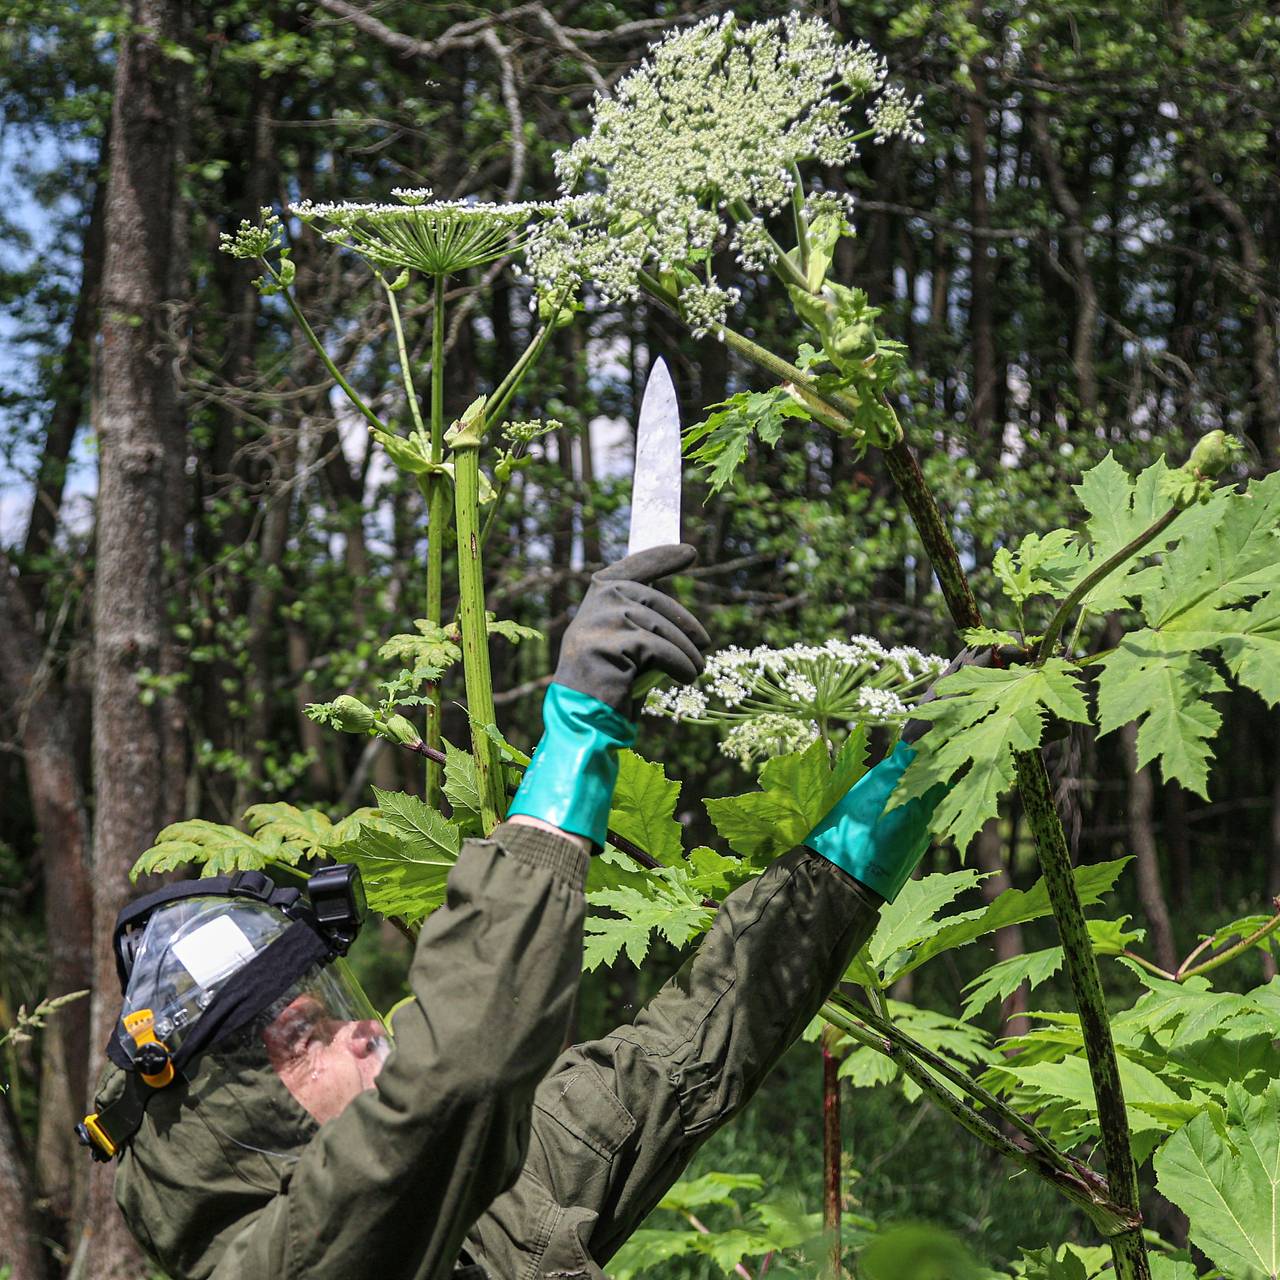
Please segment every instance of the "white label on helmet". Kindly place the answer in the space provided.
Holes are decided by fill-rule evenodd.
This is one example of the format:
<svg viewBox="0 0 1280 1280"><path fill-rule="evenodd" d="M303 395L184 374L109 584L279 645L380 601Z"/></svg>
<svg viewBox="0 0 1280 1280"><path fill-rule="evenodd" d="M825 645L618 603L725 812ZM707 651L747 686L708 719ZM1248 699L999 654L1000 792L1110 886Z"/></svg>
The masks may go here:
<svg viewBox="0 0 1280 1280"><path fill-rule="evenodd" d="M229 916L223 915L200 927L188 936L173 944L172 952L200 986L207 986L254 957L254 948L244 933Z"/></svg>

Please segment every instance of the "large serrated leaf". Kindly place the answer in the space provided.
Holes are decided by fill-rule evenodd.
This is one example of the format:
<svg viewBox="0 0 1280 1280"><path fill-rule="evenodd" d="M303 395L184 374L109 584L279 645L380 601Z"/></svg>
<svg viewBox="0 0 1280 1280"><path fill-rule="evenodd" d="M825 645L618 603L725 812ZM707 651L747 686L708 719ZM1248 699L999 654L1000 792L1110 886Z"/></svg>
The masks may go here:
<svg viewBox="0 0 1280 1280"><path fill-rule="evenodd" d="M201 877L225 875L240 870L262 870L272 865L294 866L305 854L301 845L284 843L279 833L248 833L230 825L214 823L203 819L189 819L166 827L159 833L153 846L141 854L130 871L132 881L142 874L168 872L192 864L199 865Z"/></svg>
<svg viewBox="0 0 1280 1280"><path fill-rule="evenodd" d="M1039 747L1047 714L1075 723L1088 723L1089 717L1074 668L1062 659L1051 658L1041 666L1017 666L1007 669L967 666L937 683L938 699L915 709L914 715L934 723L916 745L916 754L890 800L889 809L946 787L934 811L930 828L940 837L952 836L963 851L988 819L997 814L999 797L1014 784L1016 754Z"/></svg>
<svg viewBox="0 0 1280 1280"><path fill-rule="evenodd" d="M352 862L360 868L370 908L383 915L395 915L412 922L422 919L443 902L447 878L462 847L460 830L416 797L405 793L385 792L375 788L383 830L363 824L356 835L329 849L335 860Z"/></svg>
<svg viewBox="0 0 1280 1280"><path fill-rule="evenodd" d="M619 771L609 818L609 829L632 841L664 865L678 865L683 859L683 829L674 816L682 783L667 778L663 766L646 760L633 751L625 750L619 753Z"/></svg>
<svg viewBox="0 0 1280 1280"><path fill-rule="evenodd" d="M865 771L866 733L860 728L851 733L832 764L828 763L827 748L820 738L802 752L773 758L763 766L760 777L761 790L734 797L705 800L706 809L719 833L741 857L759 865L799 845Z"/></svg>
<svg viewBox="0 0 1280 1280"><path fill-rule="evenodd" d="M1259 1098L1240 1093L1224 1134L1219 1132L1208 1114L1197 1115L1166 1142L1156 1155L1154 1164L1160 1192L1189 1216L1192 1242L1234 1280L1273 1280L1280 1275L1280 1084L1278 1080Z"/></svg>
<svg viewBox="0 0 1280 1280"><path fill-rule="evenodd" d="M886 981L891 983L942 952L971 942L1008 925L1024 923L1050 915L1052 910L1043 877L1028 890L1010 889L999 895L987 908L943 922L944 926L921 943L893 972L886 975ZM1110 891L1124 866L1130 859L1126 857L1109 862L1074 867L1073 876L1082 905L1093 905Z"/></svg>

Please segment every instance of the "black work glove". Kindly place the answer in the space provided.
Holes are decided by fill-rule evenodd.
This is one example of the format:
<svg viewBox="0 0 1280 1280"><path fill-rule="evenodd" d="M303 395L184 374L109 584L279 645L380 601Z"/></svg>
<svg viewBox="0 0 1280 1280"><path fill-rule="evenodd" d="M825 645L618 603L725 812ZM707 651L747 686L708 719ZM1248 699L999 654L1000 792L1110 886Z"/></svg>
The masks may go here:
<svg viewBox="0 0 1280 1280"><path fill-rule="evenodd" d="M595 698L634 721L645 677L664 674L681 684L691 683L705 667L703 653L711 644L703 625L685 608L651 583L686 569L696 561L696 549L684 543L654 547L625 558L595 573L582 603L564 635L554 682Z"/></svg>

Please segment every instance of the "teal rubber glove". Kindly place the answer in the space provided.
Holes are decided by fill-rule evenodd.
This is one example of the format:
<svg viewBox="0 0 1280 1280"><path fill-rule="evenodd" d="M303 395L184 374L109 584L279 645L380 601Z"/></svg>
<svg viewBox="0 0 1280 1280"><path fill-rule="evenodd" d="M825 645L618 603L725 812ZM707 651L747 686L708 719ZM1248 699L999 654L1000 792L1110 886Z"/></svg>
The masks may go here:
<svg viewBox="0 0 1280 1280"><path fill-rule="evenodd" d="M543 820L567 832L588 838L596 849L604 847L612 798L618 772L617 750L633 745L637 727L616 710L594 697L553 682L548 688L543 703L544 733L508 810L508 816L521 814Z"/></svg>
<svg viewBox="0 0 1280 1280"><path fill-rule="evenodd" d="M886 813L885 807L898 782L915 755L914 747L900 741L892 753L857 781L802 843L892 903L915 869L929 844L929 820L946 789L941 786Z"/></svg>

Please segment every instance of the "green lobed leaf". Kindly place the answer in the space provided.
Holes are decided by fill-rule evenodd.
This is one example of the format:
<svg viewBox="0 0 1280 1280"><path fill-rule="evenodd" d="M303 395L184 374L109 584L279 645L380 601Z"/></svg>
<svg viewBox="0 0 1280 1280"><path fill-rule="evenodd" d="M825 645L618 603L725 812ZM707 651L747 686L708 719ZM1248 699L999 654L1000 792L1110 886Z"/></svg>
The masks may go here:
<svg viewBox="0 0 1280 1280"><path fill-rule="evenodd" d="M714 494L725 486L745 459L752 436L769 446L776 444L787 418L808 418L808 413L780 385L763 392L741 392L714 406L718 410L703 421L686 429L683 440L685 454L706 467L711 490Z"/></svg>
<svg viewBox="0 0 1280 1280"><path fill-rule="evenodd" d="M1208 745L1222 724L1221 714L1204 699L1227 688L1219 673L1176 640L1147 629L1125 637L1117 647L1099 661L1102 671L1097 682L1099 729L1102 736L1136 719L1139 723L1136 747L1139 768L1158 759L1165 779L1175 779L1207 799L1208 766L1213 756Z"/></svg>
<svg viewBox="0 0 1280 1280"><path fill-rule="evenodd" d="M715 914L689 888L687 875L682 869L673 867L648 875L642 889L622 887L589 892L588 899L593 908L604 908L613 914L606 916L591 916L586 920L583 968L589 972L601 964L613 964L623 951L631 963L639 968L647 955L653 933L658 933L678 948L706 930Z"/></svg>
<svg viewBox="0 0 1280 1280"><path fill-rule="evenodd" d="M1014 753L1033 750L1040 746L1046 714L1074 723L1089 723L1089 715L1079 687L1076 669L1062 659L1052 658L1039 667L1018 665L1007 669L966 667L938 682L938 699L915 708L912 715L933 721L931 729L916 743L917 752L889 802L889 809L951 784L935 808L930 828L940 837L952 836L962 852L989 818L997 814L1000 796L1012 787L1015 774Z"/></svg>
<svg viewBox="0 0 1280 1280"><path fill-rule="evenodd" d="M306 850L300 845L286 843L278 832L248 833L232 826L201 819L190 819L166 827L157 835L155 844L140 855L131 869L130 877L134 882L139 875L172 871L192 864L199 865L201 878L225 875L240 870L263 870L273 865L294 866L304 855Z"/></svg>
<svg viewBox="0 0 1280 1280"><path fill-rule="evenodd" d="M1077 535L1072 529L1058 529L1042 537L1034 533L1026 534L1016 551L1001 547L993 556L992 569L1006 597L1020 608L1029 598L1040 594L1065 595L1064 585L1079 562L1081 553L1071 545Z"/></svg>
<svg viewBox="0 0 1280 1280"><path fill-rule="evenodd" d="M461 849L461 831L417 797L404 793L375 790L381 817L381 829L363 823L358 832L330 850L335 860L352 862L360 868L370 908L385 916L397 915L412 923L423 918L443 902L447 879Z"/></svg>
<svg viewBox="0 0 1280 1280"><path fill-rule="evenodd" d="M798 846L835 804L865 772L866 731L861 727L851 732L832 766L828 761L826 745L819 738L803 752L773 758L761 769L760 790L733 797L705 800L706 809L718 832L738 854L758 865Z"/></svg>
<svg viewBox="0 0 1280 1280"><path fill-rule="evenodd" d="M965 986L966 997L963 1009L963 1018L971 1018L994 1001L1003 1000L1014 993L1025 981L1031 990L1045 981L1060 969L1063 961L1063 951L1060 946L1015 956L995 964Z"/></svg>
<svg viewBox="0 0 1280 1280"><path fill-rule="evenodd" d="M674 815L682 783L667 778L663 765L645 760L632 750L619 752L619 771L608 822L610 830L632 841L665 865L679 865L683 860L683 828Z"/></svg>
<svg viewBox="0 0 1280 1280"><path fill-rule="evenodd" d="M890 961L901 952L908 951L956 920L955 916L939 919L937 913L965 892L981 883L988 875L968 868L953 872L932 874L908 881L895 900L882 909L878 925L863 952L875 971L885 972ZM966 913L971 917L982 912Z"/></svg>
<svg viewBox="0 0 1280 1280"><path fill-rule="evenodd" d="M659 1203L658 1208L685 1213L698 1210L710 1204L725 1205L733 1203L733 1192L743 1190L763 1190L763 1178L758 1174L738 1174L713 1171L697 1178L678 1181L668 1190Z"/></svg>
<svg viewBox="0 0 1280 1280"><path fill-rule="evenodd" d="M940 953L966 944L1007 925L1024 923L1051 915L1051 909L1045 881L1041 878L1028 890L1010 889L1001 894L985 909L943 922L944 926L911 952L908 959L886 976L886 982L893 982ZM1123 867L1130 859L1126 857L1112 861L1075 867L1072 874L1083 906L1093 905L1112 889Z"/></svg>
<svg viewBox="0 0 1280 1280"><path fill-rule="evenodd" d="M1117 553L1148 528L1172 506L1165 491L1169 468L1162 457L1135 477L1131 477L1110 453L1073 487L1086 510L1083 538L1089 552L1087 556L1063 584L1068 592L1094 568ZM1106 578L1089 592L1083 603L1097 613L1122 608L1150 576L1140 558ZM1160 552L1191 532L1200 517L1183 513L1174 523L1144 549L1143 556Z"/></svg>
<svg viewBox="0 0 1280 1280"><path fill-rule="evenodd" d="M1219 1132L1208 1114L1198 1115L1172 1136L1156 1154L1154 1164L1159 1191L1189 1216L1192 1242L1234 1280L1269 1280L1280 1275L1280 1081L1274 1081L1260 1098L1238 1092L1225 1134Z"/></svg>
<svg viewBox="0 0 1280 1280"><path fill-rule="evenodd" d="M455 820L463 822L473 822L478 826L481 806L475 761L472 755L445 741L443 745L446 757L443 776L442 791L452 808Z"/></svg>

